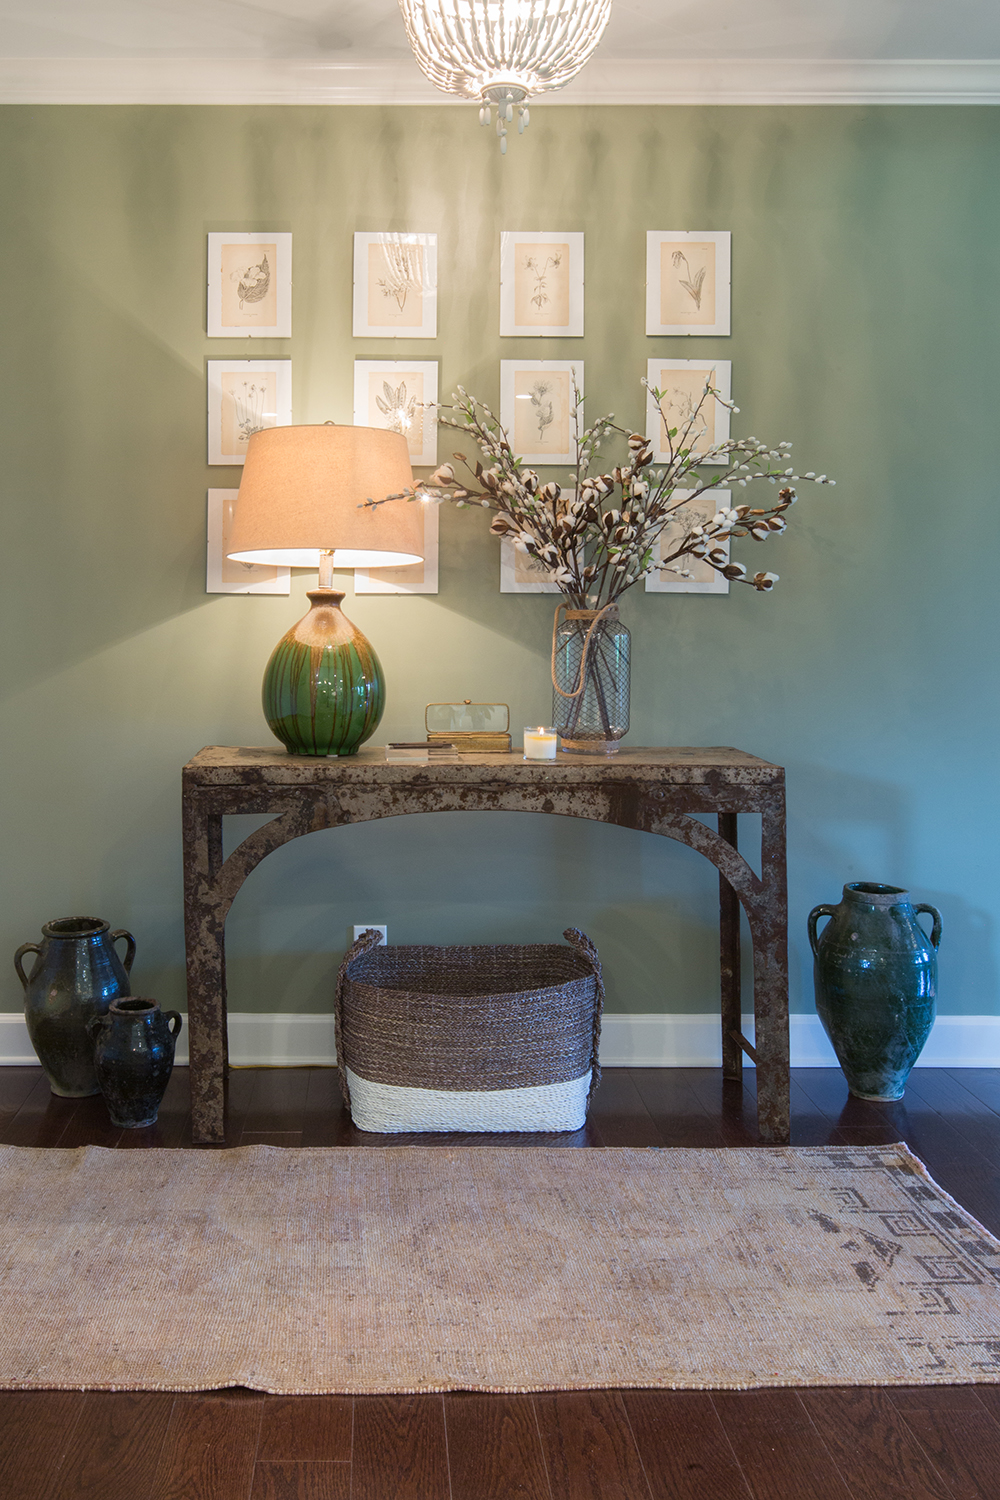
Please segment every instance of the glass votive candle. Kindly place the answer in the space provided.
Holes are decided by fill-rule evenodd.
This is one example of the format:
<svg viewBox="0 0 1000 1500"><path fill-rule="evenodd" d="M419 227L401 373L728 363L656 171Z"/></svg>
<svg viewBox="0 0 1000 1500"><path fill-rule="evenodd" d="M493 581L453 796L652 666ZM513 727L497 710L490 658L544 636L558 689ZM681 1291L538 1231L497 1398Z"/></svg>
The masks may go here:
<svg viewBox="0 0 1000 1500"><path fill-rule="evenodd" d="M555 760L557 752L557 732L553 727L541 726L525 726L523 733L523 759L528 760Z"/></svg>

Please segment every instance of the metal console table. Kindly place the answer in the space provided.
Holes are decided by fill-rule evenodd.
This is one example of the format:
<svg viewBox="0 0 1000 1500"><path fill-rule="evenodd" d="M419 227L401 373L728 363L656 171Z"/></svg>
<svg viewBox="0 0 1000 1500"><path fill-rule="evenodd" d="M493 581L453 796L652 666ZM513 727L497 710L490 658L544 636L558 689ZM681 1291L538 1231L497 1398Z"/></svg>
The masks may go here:
<svg viewBox="0 0 1000 1500"><path fill-rule="evenodd" d="M347 759L296 757L276 749L206 747L183 768L185 922L193 1137L198 1144L224 1143L228 1061L224 923L234 899L248 875L267 854L293 839L317 830L392 816L433 811L528 811L596 820L675 839L702 853L719 870L722 1049L724 1076L740 1080L744 1051L757 1062L758 1128L762 1142L783 1144L789 1141L789 1073L784 770L733 748L623 748L612 760L562 754L556 762L524 761L520 753L467 755L427 766L386 763L382 750L367 750ZM740 904L747 915L753 946L755 1047L741 1034ZM272 820L249 835L227 858L223 858L222 821L227 814L273 814ZM762 816L761 875L737 851L737 822L741 812ZM717 816L717 831L699 819L699 813Z"/></svg>

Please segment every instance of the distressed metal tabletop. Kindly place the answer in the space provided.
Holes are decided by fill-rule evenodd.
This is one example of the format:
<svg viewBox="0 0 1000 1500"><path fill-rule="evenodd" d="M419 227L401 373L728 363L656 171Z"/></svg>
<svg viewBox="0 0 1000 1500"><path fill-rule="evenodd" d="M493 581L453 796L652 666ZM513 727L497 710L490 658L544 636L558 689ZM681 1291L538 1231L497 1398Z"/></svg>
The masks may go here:
<svg viewBox="0 0 1000 1500"><path fill-rule="evenodd" d="M678 784L727 783L738 787L782 784L785 774L781 767L732 747L621 748L613 757L560 753L555 761L525 760L522 752L461 754L424 763L386 762L384 747L366 748L349 757L294 756L278 748L209 746L202 749L183 768L187 785L220 786L252 782L282 785L329 780L358 784L403 785L432 771L436 782L480 784L487 777L498 782L602 783L615 780L656 779Z"/></svg>

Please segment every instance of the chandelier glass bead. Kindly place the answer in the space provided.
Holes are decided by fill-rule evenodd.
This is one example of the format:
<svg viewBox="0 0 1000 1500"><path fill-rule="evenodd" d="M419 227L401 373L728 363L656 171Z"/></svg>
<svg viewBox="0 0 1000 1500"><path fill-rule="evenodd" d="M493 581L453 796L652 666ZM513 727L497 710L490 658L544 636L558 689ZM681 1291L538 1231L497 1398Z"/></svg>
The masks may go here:
<svg viewBox="0 0 1000 1500"><path fill-rule="evenodd" d="M528 124L528 98L561 88L579 72L595 50L609 19L612 0L398 0L413 54L425 75L442 91L480 102L480 123L491 123L491 105L497 107L497 129L502 151L506 151L506 127L517 109L519 132Z"/></svg>

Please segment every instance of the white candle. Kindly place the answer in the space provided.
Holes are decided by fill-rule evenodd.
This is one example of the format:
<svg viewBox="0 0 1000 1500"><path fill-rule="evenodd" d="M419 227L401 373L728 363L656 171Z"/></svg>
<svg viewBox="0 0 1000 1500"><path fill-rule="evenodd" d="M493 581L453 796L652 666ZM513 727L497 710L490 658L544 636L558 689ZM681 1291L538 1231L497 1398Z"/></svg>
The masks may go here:
<svg viewBox="0 0 1000 1500"><path fill-rule="evenodd" d="M555 760L557 751L557 734L554 728L543 726L526 726L523 733L523 750L525 759L538 760Z"/></svg>

